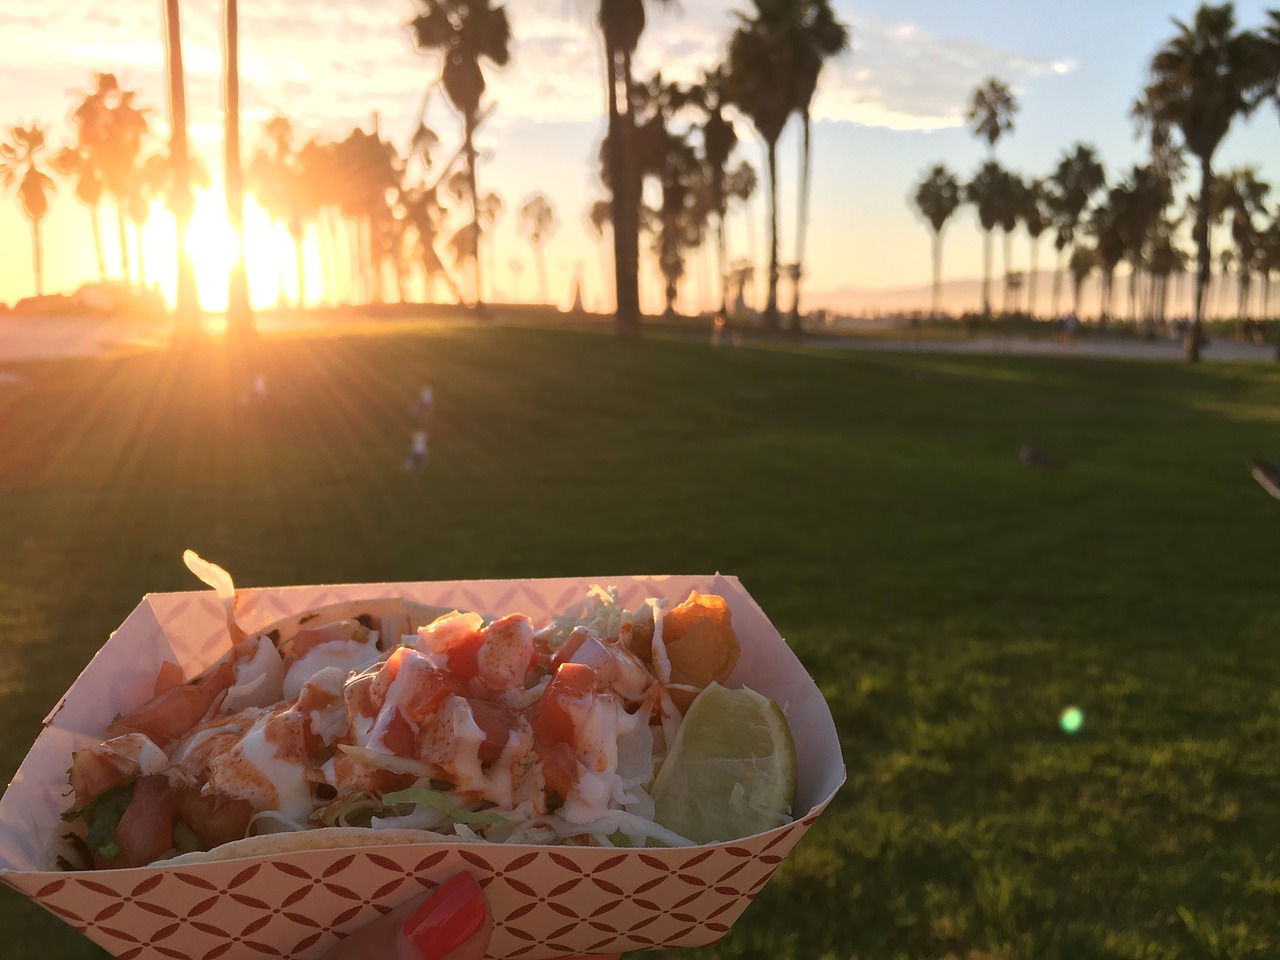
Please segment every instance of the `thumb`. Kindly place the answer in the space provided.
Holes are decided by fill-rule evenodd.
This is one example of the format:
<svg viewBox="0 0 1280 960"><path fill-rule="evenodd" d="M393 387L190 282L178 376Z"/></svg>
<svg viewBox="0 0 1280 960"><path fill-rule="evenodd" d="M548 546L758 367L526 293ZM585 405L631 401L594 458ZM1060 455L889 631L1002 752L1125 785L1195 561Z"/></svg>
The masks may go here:
<svg viewBox="0 0 1280 960"><path fill-rule="evenodd" d="M483 960L492 932L492 918L479 883L469 873L459 873L427 893L412 900L354 932L324 955L323 960Z"/></svg>

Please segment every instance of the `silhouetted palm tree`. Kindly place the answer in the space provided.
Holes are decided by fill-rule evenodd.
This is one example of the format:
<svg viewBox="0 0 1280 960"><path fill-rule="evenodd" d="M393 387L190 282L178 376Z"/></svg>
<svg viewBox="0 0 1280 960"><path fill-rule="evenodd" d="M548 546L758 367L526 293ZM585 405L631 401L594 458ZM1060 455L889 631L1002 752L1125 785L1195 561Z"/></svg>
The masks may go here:
<svg viewBox="0 0 1280 960"><path fill-rule="evenodd" d="M1100 203L1092 210L1087 225L1088 230L1095 240L1094 249L1095 262L1101 273L1102 283L1100 322L1104 325L1113 318L1112 308L1113 298L1114 270L1126 255L1126 241L1120 225L1121 209L1123 200L1120 187L1112 187L1105 201Z"/></svg>
<svg viewBox="0 0 1280 960"><path fill-rule="evenodd" d="M1105 171L1092 146L1078 142L1072 151L1064 153L1048 180L1048 203L1055 231L1054 244L1059 255L1055 270L1051 310L1055 316L1058 311L1059 279L1063 270L1062 253L1074 245L1079 227L1092 198L1105 184Z"/></svg>
<svg viewBox="0 0 1280 960"><path fill-rule="evenodd" d="M990 77L972 93L966 116L975 134L986 141L993 156L995 147L999 139L1013 128L1013 118L1020 106L1009 87L998 78Z"/></svg>
<svg viewBox="0 0 1280 960"><path fill-rule="evenodd" d="M992 230L1001 222L1002 191L1007 187L1008 175L994 160L987 160L975 176L964 188L964 200L975 206L983 234L983 261L982 308L984 317L991 317L990 287Z"/></svg>
<svg viewBox="0 0 1280 960"><path fill-rule="evenodd" d="M1167 143L1177 129L1189 151L1200 161L1201 182L1193 234L1199 251L1193 322L1185 344L1187 360L1199 360L1205 297L1211 266L1209 221L1214 179L1212 163L1214 153L1235 119L1252 111L1271 79L1267 46L1259 36L1247 31L1237 32L1233 3L1200 6L1190 24L1174 20L1177 33L1153 55L1148 82L1134 112L1151 126L1153 144Z"/></svg>
<svg viewBox="0 0 1280 960"><path fill-rule="evenodd" d="M614 241L616 308L615 330L620 337L638 337L640 330L639 283L639 242L642 175L636 162L636 125L632 103L633 83L632 60L646 25L646 0L600 0L597 17L604 41L606 95L608 123L604 148L608 158L606 184L611 196ZM649 0L665 6L672 0Z"/></svg>
<svg viewBox="0 0 1280 960"><path fill-rule="evenodd" d="M711 206L716 217L717 270L719 278L720 311L723 315L727 309L727 267L724 224L728 200L726 188L727 164L738 139L732 123L724 117L723 68L718 68L704 76L702 83L696 89L695 98L706 116L701 128Z"/></svg>
<svg viewBox="0 0 1280 960"><path fill-rule="evenodd" d="M930 225L933 233L931 248L933 273L932 308L931 312L934 317L938 317L941 286L942 234L944 226L962 202L962 188L957 178L942 164L934 166L918 185L914 195L915 204Z"/></svg>
<svg viewBox="0 0 1280 960"><path fill-rule="evenodd" d="M298 152L295 147L292 121L282 115L276 115L267 121L264 128L265 143L255 151L248 164L247 177L251 188L259 204L268 215L284 224L293 242L296 292L294 307L304 306L305 284L304 253L303 247L305 219L308 213L306 196Z"/></svg>
<svg viewBox="0 0 1280 960"><path fill-rule="evenodd" d="M9 142L0 143L0 179L7 187L17 182L17 191L25 214L31 225L33 252L33 267L36 296L43 296L43 252L40 228L49 206L47 194L54 188L53 180L37 166L37 157L45 148L45 131L36 123L26 128L17 126L11 129Z"/></svg>
<svg viewBox="0 0 1280 960"><path fill-rule="evenodd" d="M777 142L796 104L797 49L785 43L785 36L776 26L787 18L793 5L789 0L754 0L756 12L754 19L738 12L739 22L729 40L725 87L728 98L749 118L766 144L770 195L770 249L767 299L763 320L766 332L778 330L777 294L779 275Z"/></svg>
<svg viewBox="0 0 1280 960"><path fill-rule="evenodd" d="M789 18L781 26L788 38L787 42L795 48L794 105L801 117L803 128L800 191L796 245L796 272L793 301L789 321L792 331L799 330L799 289L804 270L811 176L811 105L825 61L850 48L849 28L837 18L829 0L781 0L777 6L789 12Z"/></svg>
<svg viewBox="0 0 1280 960"><path fill-rule="evenodd" d="M474 139L480 116L480 106L486 87L481 61L486 60L500 68L509 62L510 28L505 8L491 6L490 0L418 0L422 11L410 24L419 50L439 50L443 59L441 78L447 97L463 118L467 174L472 210L472 228L468 242L478 246L480 234L480 195L477 185L477 152ZM479 247L471 251L475 282L476 306L483 307Z"/></svg>
<svg viewBox="0 0 1280 960"><path fill-rule="evenodd" d="M238 0L224 0L224 95L225 119L224 142L224 183L228 222L235 240L235 255L231 265L228 282L227 331L230 338L243 338L253 332L253 321L250 306L245 265L243 174L240 146L240 106L238 42Z"/></svg>
<svg viewBox="0 0 1280 960"><path fill-rule="evenodd" d="M1021 205L1019 217L1030 239L1030 255L1027 312L1033 319L1036 315L1037 299L1036 294L1039 269L1039 239L1051 224L1051 216L1048 207L1048 191L1043 180L1034 179L1024 184L1021 196Z"/></svg>
<svg viewBox="0 0 1280 960"><path fill-rule="evenodd" d="M607 311L608 296L607 292L609 271L604 243L606 226L611 225L612 201L608 199L597 199L589 205L586 218L590 232L597 242L600 255L600 271L602 312Z"/></svg>
<svg viewBox="0 0 1280 960"><path fill-rule="evenodd" d="M532 247L538 268L541 298L541 302L545 304L550 302L548 283L545 260L545 243L554 233L558 225L553 207L544 194L538 193L525 202L519 209L519 219L521 230Z"/></svg>
<svg viewBox="0 0 1280 960"><path fill-rule="evenodd" d="M170 141L169 150L171 177L170 205L175 215L176 234L174 246L176 265L175 327L174 336L178 339L188 338L199 331L199 304L194 269L185 245L194 203L192 191L185 97L185 81L182 55L179 6L178 0L164 0L167 89L170 115Z"/></svg>
<svg viewBox="0 0 1280 960"><path fill-rule="evenodd" d="M1248 317L1248 302L1254 274L1257 271L1263 240L1254 218L1266 214L1266 200L1270 191L1270 185L1258 179L1256 167L1241 167L1216 180L1215 195L1212 202L1215 212L1220 212L1228 218L1236 256L1238 300L1236 322L1237 338L1242 337Z"/></svg>
<svg viewBox="0 0 1280 960"><path fill-rule="evenodd" d="M1083 284L1096 265L1096 254L1092 248L1077 243L1073 248L1068 265L1072 280L1073 302L1073 314L1078 318L1080 313L1080 297Z"/></svg>

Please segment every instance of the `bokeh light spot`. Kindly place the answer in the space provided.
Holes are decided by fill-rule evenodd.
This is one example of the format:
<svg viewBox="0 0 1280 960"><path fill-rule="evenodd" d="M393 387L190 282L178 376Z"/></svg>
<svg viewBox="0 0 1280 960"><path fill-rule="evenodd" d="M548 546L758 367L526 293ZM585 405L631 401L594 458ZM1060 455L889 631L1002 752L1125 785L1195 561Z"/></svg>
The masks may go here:
<svg viewBox="0 0 1280 960"><path fill-rule="evenodd" d="M1083 712L1077 707L1073 706L1069 706L1063 710L1060 716L1059 721L1060 728L1067 734L1075 734L1082 728L1084 720Z"/></svg>

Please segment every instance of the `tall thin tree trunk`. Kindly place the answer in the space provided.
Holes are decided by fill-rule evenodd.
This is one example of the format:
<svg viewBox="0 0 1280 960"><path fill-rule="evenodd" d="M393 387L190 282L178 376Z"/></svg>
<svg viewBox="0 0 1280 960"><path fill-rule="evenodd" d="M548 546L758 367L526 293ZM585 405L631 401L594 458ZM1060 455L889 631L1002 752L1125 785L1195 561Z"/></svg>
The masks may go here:
<svg viewBox="0 0 1280 960"><path fill-rule="evenodd" d="M984 318L990 318L991 314L990 287L992 251L992 229L985 229L983 235L983 270L982 293L983 314Z"/></svg>
<svg viewBox="0 0 1280 960"><path fill-rule="evenodd" d="M632 179L638 179L638 172L634 173L634 121L630 101L631 80L629 55L606 41L606 70L608 86L608 148L610 152L611 194L616 311L615 316L615 332L619 337L634 338L640 335L639 276L639 189L633 189ZM620 87L625 103L619 103Z"/></svg>
<svg viewBox="0 0 1280 960"><path fill-rule="evenodd" d="M722 317L727 317L728 280L727 273L727 255L725 237L725 225L724 204L723 199L717 212L717 235L716 240L717 264L719 283L719 311Z"/></svg>
<svg viewBox="0 0 1280 960"><path fill-rule="evenodd" d="M143 238L143 224L135 224L134 230L138 280L138 284L141 289L145 291L148 286L148 282L145 261Z"/></svg>
<svg viewBox="0 0 1280 960"><path fill-rule="evenodd" d="M771 334L777 332L779 320L777 304L779 273L778 214L778 184L776 146L776 141L770 141L767 146L767 163L769 174L770 234L770 254L768 284L768 293L763 325L766 332Z"/></svg>
<svg viewBox="0 0 1280 960"><path fill-rule="evenodd" d="M105 283L107 279L106 268L103 249L99 216L100 206L96 203L88 207L96 262L100 281Z"/></svg>
<svg viewBox="0 0 1280 960"><path fill-rule="evenodd" d="M1038 266L1039 237L1031 237L1031 245L1030 264L1028 276L1028 295L1026 311L1029 317L1034 321L1036 314L1036 301Z"/></svg>
<svg viewBox="0 0 1280 960"><path fill-rule="evenodd" d="M126 222L124 207L125 201L121 198L117 198L116 203L117 235L121 262L122 278L125 284L131 284L130 260L128 248Z"/></svg>
<svg viewBox="0 0 1280 960"><path fill-rule="evenodd" d="M294 301L295 308L300 309L305 306L305 273L304 250L304 229L301 221L294 221L290 226L290 232L295 248L296 294Z"/></svg>
<svg viewBox="0 0 1280 960"><path fill-rule="evenodd" d="M789 332L794 335L800 334L800 288L804 271L811 173L811 117L806 109L802 114L803 137L802 142L802 166L799 205L797 217L796 259L793 286L793 298L789 318Z"/></svg>
<svg viewBox="0 0 1280 960"><path fill-rule="evenodd" d="M252 333L252 320L247 285L244 223L243 182L240 147L240 110L238 64L238 0L225 0L224 50L225 96L225 167L224 172L228 223L236 240L236 255L231 266L228 285L227 319L229 336L241 338Z"/></svg>
<svg viewBox="0 0 1280 960"><path fill-rule="evenodd" d="M481 238L479 222L480 199L477 184L477 174L476 170L477 154L474 143L476 120L474 113L468 112L464 120L464 138L467 157L467 176L471 199L472 226L474 247L473 268L475 291L475 306L479 312L483 310L483 296L481 262Z"/></svg>
<svg viewBox="0 0 1280 960"><path fill-rule="evenodd" d="M199 332L199 302L194 270L186 245L193 205L190 177L184 80L179 13L179 0L165 0L166 52L171 135L170 142L170 159L173 175L172 205L175 217L176 290L174 316L174 336L181 340Z"/></svg>
<svg viewBox="0 0 1280 960"><path fill-rule="evenodd" d="M33 253L33 265L36 296L43 296L43 254L39 219L31 218Z"/></svg>
<svg viewBox="0 0 1280 960"><path fill-rule="evenodd" d="M1055 266L1051 291L1051 317L1056 318L1058 314L1059 301L1061 282L1063 274L1063 260L1065 252L1065 246L1062 250L1058 250L1055 260Z"/></svg>
<svg viewBox="0 0 1280 960"><path fill-rule="evenodd" d="M1192 325L1184 345L1184 356L1190 362L1198 362L1200 358L1203 320L1210 269L1211 248L1209 235L1210 211L1214 178L1209 155L1201 158L1201 187L1197 207L1197 218L1194 230L1198 249L1198 262Z"/></svg>
<svg viewBox="0 0 1280 960"><path fill-rule="evenodd" d="M931 317L936 320L940 314L942 235L941 230L934 230L932 240L933 290L932 294Z"/></svg>

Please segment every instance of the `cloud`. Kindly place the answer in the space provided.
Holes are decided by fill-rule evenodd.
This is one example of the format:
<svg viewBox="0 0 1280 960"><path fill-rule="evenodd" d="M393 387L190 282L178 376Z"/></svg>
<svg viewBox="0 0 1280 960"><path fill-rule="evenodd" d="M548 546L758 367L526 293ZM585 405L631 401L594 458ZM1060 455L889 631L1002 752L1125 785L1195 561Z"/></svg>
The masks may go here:
<svg viewBox="0 0 1280 960"><path fill-rule="evenodd" d="M998 76L1014 89L1015 95L1039 78L1068 74L1077 67L1074 59L1042 60L970 39L942 37L928 33L913 23L858 16L851 19L853 50L827 65L814 105L814 117L820 120L841 121L896 130L929 130L962 126L969 93L989 76Z"/></svg>

